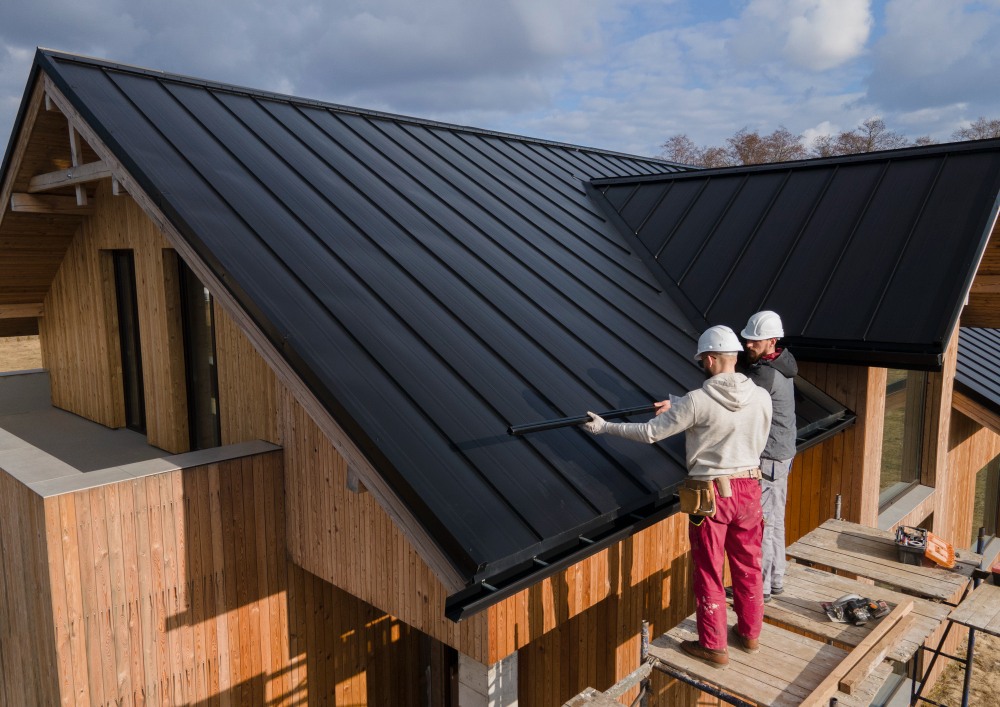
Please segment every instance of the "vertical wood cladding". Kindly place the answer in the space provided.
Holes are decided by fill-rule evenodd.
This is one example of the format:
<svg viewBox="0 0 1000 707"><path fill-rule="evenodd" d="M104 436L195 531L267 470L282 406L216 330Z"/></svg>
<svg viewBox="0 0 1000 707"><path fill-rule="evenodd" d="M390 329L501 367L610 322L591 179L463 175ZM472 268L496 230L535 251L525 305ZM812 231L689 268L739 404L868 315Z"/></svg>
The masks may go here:
<svg viewBox="0 0 1000 707"><path fill-rule="evenodd" d="M25 587L26 602L3 605L21 609L1 630L11 629L19 642L34 641L18 651L3 651L5 690L16 696L5 704L83 704L106 705L177 704L339 704L419 705L428 687L423 669L430 659L426 637L392 617L330 585L289 561L284 549L284 489L280 451L116 483L45 499L43 514L4 514L31 518L39 527L26 533L50 549L47 575L44 548L32 556L42 559L42 588ZM18 544L3 543L7 552L23 552ZM28 626L52 626L54 613L55 633ZM4 487L3 501L18 496ZM38 682L35 687L19 685L21 679ZM3 484L15 484L4 474Z"/></svg>
<svg viewBox="0 0 1000 707"><path fill-rule="evenodd" d="M21 483L0 470L0 559L4 575L0 585L0 704L13 706L58 704L59 700L59 684L55 678L56 646L52 629L54 622L65 621L65 615L53 614L53 606L40 599L49 596L49 583L46 535L46 516L41 499Z"/></svg>
<svg viewBox="0 0 1000 707"><path fill-rule="evenodd" d="M640 665L640 622L648 619L652 637L665 632L694 611L686 515L677 514L613 546L524 591L490 609L491 661L506 654L512 647L519 647L518 660L519 705L560 705L588 686L606 689ZM672 681L658 678L653 680L654 693L661 704L686 704L692 692ZM639 693L635 688L622 700L626 705Z"/></svg>
<svg viewBox="0 0 1000 707"><path fill-rule="evenodd" d="M834 515L836 494L841 494L843 518L871 526L877 524L880 461L886 378L886 369L830 364L802 363L799 369L802 376L857 414L856 423L837 435L796 456L790 476L786 509L786 541L790 544Z"/></svg>
<svg viewBox="0 0 1000 707"><path fill-rule="evenodd" d="M109 181L98 182L93 214L81 223L44 300L46 316L39 320L43 357L50 374L53 404L109 427L121 427L124 423L122 380L113 273L107 250L119 249L133 250L135 258L148 442L173 453L188 450L187 417L182 350L176 292L175 262L163 252L170 245L130 197L112 195Z"/></svg>
<svg viewBox="0 0 1000 707"><path fill-rule="evenodd" d="M948 459L947 467L950 471L948 525L945 529L954 539L955 547L967 547L974 532L973 521L977 474L980 470L1000 453L1000 435L990 429L985 428L958 411L953 411L951 417ZM935 533L939 532L938 511L935 509Z"/></svg>

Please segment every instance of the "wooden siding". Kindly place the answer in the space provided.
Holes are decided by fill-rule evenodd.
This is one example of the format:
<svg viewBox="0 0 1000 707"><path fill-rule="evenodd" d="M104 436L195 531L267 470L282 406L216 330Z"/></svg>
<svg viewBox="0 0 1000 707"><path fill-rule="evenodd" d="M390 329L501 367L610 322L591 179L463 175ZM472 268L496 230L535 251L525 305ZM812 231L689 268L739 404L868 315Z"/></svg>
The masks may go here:
<svg viewBox="0 0 1000 707"><path fill-rule="evenodd" d="M518 655L519 705L559 705L588 686L604 690L639 666L641 620L649 620L652 636L665 632L694 611L686 514L671 517L490 608L490 661L498 660L513 648L520 648ZM654 681L655 693L663 704L681 704L688 691L664 679ZM623 701L627 705L638 692L633 689Z"/></svg>
<svg viewBox="0 0 1000 707"><path fill-rule="evenodd" d="M53 606L38 599L49 595L49 584L46 535L46 519L42 500L21 483L0 469L0 562L5 576L0 583L0 705L57 705L59 698L58 684L53 678L56 672L56 646L52 627L54 622L65 617L53 615Z"/></svg>
<svg viewBox="0 0 1000 707"><path fill-rule="evenodd" d="M878 510L878 474L880 469L883 414L885 400L886 370L833 364L802 363L800 367L801 375L858 415L856 423L841 433L807 450L795 458L789 482L786 516L786 539L789 544L835 515L835 500L838 493L842 497L842 518L872 526L876 526Z"/></svg>
<svg viewBox="0 0 1000 707"><path fill-rule="evenodd" d="M995 224L971 287L967 304L961 314L962 326L973 327L1000 328L1000 238L998 234L999 224Z"/></svg>
<svg viewBox="0 0 1000 707"><path fill-rule="evenodd" d="M135 259L148 440L151 444L174 453L188 450L187 415L183 357L175 279L168 243L130 197L112 195L110 180L103 180L96 189L93 215L83 221L66 253L44 301L46 316L39 320L44 365L50 370L53 404L112 428L124 425L124 408L113 272L107 250L132 249Z"/></svg>
<svg viewBox="0 0 1000 707"><path fill-rule="evenodd" d="M110 484L45 499L39 542L48 542L48 590L34 591L23 619L14 619L19 641L36 634L41 644L48 638L56 669L42 669L43 689L58 691L63 705L211 704L419 704L429 690L442 695L444 680L432 686L424 673L434 649L425 637L397 620L318 579L288 561L284 548L284 488L280 451ZM55 614L54 631L32 631L21 625L47 609ZM57 704L57 698L24 699L32 694L15 683L8 704ZM5 673L5 684L12 675L32 676L30 666ZM37 662L46 668L44 646L38 646ZM40 626L53 626L52 618L37 617ZM45 560L44 547L36 556Z"/></svg>
<svg viewBox="0 0 1000 707"><path fill-rule="evenodd" d="M972 526L977 473L1000 453L1000 435L991 429L985 428L975 421L956 410L951 414L951 419L947 465L949 471L948 496L951 500L943 514L941 510L935 509L934 529L936 533L947 532L950 540L958 547L967 547L974 531ZM943 519L948 525L941 529Z"/></svg>

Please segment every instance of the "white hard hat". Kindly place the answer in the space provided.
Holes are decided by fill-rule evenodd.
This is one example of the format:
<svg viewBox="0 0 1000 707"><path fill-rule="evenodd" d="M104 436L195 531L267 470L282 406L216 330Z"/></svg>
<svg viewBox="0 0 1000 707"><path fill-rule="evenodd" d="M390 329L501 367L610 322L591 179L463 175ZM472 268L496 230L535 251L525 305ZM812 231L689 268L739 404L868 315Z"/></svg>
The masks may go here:
<svg viewBox="0 0 1000 707"><path fill-rule="evenodd" d="M717 325L709 328L698 338L697 351L694 357L696 360L702 353L727 353L736 354L742 351L742 346L732 329L723 325Z"/></svg>
<svg viewBox="0 0 1000 707"><path fill-rule="evenodd" d="M747 340L764 340L774 338L782 338L784 334L781 320L778 314L772 311L765 310L753 314L749 319L745 328L741 333L742 337Z"/></svg>

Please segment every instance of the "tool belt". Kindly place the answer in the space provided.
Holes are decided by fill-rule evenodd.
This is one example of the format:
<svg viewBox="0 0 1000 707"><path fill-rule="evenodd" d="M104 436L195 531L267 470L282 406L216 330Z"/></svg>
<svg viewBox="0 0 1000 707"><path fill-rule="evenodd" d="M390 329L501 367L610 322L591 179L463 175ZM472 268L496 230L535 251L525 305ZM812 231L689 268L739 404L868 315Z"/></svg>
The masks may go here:
<svg viewBox="0 0 1000 707"><path fill-rule="evenodd" d="M685 479L678 491L680 502L680 510L685 513L696 516L713 517L716 511L716 490L720 498L728 498L732 496L730 480L744 478L761 479L761 472L759 468L752 468L738 471L730 474L709 479Z"/></svg>

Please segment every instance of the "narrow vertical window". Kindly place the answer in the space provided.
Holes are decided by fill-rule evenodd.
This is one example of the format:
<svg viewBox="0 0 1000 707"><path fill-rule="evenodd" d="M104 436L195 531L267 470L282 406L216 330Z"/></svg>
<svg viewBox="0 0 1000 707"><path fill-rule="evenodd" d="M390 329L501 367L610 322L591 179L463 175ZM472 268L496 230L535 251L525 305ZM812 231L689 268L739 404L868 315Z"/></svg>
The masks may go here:
<svg viewBox="0 0 1000 707"><path fill-rule="evenodd" d="M926 380L926 372L888 369L881 462L879 507L882 509L920 481Z"/></svg>
<svg viewBox="0 0 1000 707"><path fill-rule="evenodd" d="M120 349L121 353L126 428L146 433L146 422L144 393L134 256L131 250L114 250L112 254L114 266L116 298L117 302Z"/></svg>
<svg viewBox="0 0 1000 707"><path fill-rule="evenodd" d="M190 449L201 449L219 446L221 442L220 420L219 415L213 301L210 293L183 261L178 260L184 350L190 439Z"/></svg>

